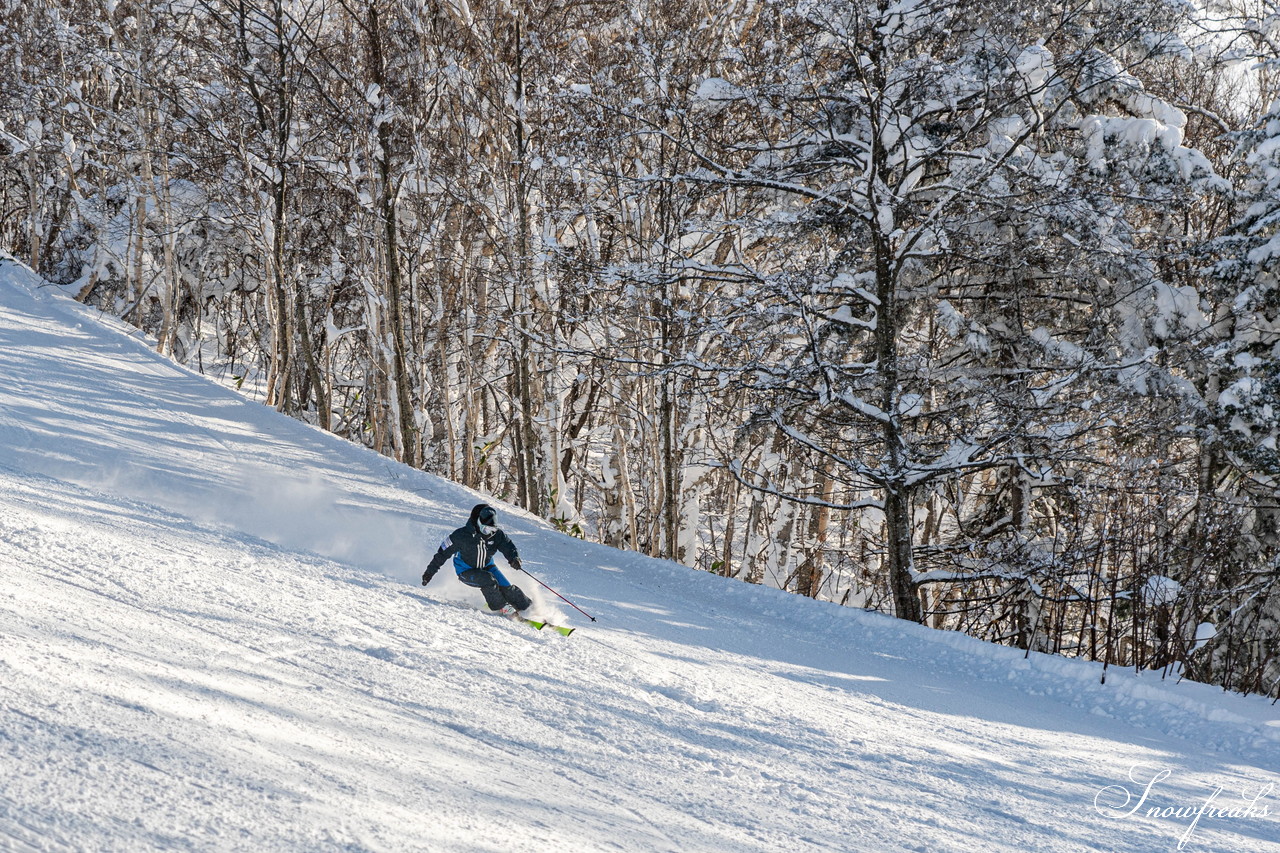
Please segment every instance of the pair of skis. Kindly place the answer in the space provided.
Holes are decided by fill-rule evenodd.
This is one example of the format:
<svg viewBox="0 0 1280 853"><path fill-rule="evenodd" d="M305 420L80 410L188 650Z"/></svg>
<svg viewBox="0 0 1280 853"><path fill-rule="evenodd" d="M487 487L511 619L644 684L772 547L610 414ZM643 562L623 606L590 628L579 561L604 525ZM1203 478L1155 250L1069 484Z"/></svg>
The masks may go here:
<svg viewBox="0 0 1280 853"><path fill-rule="evenodd" d="M523 616L516 612L502 614L512 621L528 625L538 630L542 630L547 627L566 637L572 634L575 629L571 627L558 626L542 621L533 620Z"/></svg>
<svg viewBox="0 0 1280 853"><path fill-rule="evenodd" d="M491 615L497 615L504 616L513 621L528 625L537 630L550 629L565 637L570 636L576 628L555 625L547 622L530 619L513 610L494 611L476 605L459 602L443 602L408 591L405 595L427 604L437 605L442 603L474 610Z"/></svg>

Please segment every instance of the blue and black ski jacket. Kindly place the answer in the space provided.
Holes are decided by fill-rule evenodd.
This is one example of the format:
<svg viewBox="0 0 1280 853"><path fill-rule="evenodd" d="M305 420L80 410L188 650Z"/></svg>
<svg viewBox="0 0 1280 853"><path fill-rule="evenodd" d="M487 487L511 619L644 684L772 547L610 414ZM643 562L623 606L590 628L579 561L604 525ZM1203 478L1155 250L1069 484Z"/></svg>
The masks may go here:
<svg viewBox="0 0 1280 853"><path fill-rule="evenodd" d="M424 585L439 570L449 556L453 557L455 571L459 574L475 569L482 569L492 573L501 587L511 584L497 568L493 561L495 555L500 552L513 567L519 568L519 555L515 544L502 530L496 529L487 536L480 531L478 515L487 504L480 504L473 508L468 523L454 531L443 541L428 565L424 575Z"/></svg>

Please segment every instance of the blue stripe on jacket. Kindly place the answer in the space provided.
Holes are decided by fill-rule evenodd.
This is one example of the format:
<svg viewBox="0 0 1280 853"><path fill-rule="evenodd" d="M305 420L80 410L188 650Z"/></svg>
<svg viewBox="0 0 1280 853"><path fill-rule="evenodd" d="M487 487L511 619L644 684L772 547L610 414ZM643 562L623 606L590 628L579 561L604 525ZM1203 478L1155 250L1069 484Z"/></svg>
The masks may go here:
<svg viewBox="0 0 1280 853"><path fill-rule="evenodd" d="M491 558L483 569L492 574L500 587L510 586L511 582L503 575ZM460 575L475 568L469 565L462 559L460 555L455 553L453 560L456 573Z"/></svg>

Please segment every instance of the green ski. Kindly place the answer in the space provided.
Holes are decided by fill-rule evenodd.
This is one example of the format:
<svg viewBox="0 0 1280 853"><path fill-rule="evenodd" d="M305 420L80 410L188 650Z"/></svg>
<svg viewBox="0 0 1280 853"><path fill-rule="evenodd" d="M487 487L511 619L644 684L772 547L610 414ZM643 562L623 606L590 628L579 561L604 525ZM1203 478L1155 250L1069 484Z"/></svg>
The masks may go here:
<svg viewBox="0 0 1280 853"><path fill-rule="evenodd" d="M509 614L508 618L514 621L520 622L531 626L538 630L549 628L566 637L573 633L574 628L554 625L541 621L530 619L518 614Z"/></svg>
<svg viewBox="0 0 1280 853"><path fill-rule="evenodd" d="M549 628L566 637L573 633L576 628L554 625L544 622L539 622L532 620L526 620L540 630L544 628Z"/></svg>

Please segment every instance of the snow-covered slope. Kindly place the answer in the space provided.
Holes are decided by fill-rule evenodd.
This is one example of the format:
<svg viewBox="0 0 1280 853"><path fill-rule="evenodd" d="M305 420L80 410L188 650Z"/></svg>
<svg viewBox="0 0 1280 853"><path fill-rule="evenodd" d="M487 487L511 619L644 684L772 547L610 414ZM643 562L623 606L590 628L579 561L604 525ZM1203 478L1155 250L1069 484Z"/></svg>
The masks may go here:
<svg viewBox="0 0 1280 853"><path fill-rule="evenodd" d="M481 496L391 462L273 413L160 358L123 330L46 288L18 264L0 260L0 851L229 850L260 851L776 851L1175 850L1280 851L1280 707L1196 685L1112 670L1103 686L1098 666L1020 653L582 543L509 509L502 517L533 571L599 618L594 624L542 594L539 607L581 629L567 640L476 612L477 595L443 574L426 590L417 583L425 557Z"/></svg>

